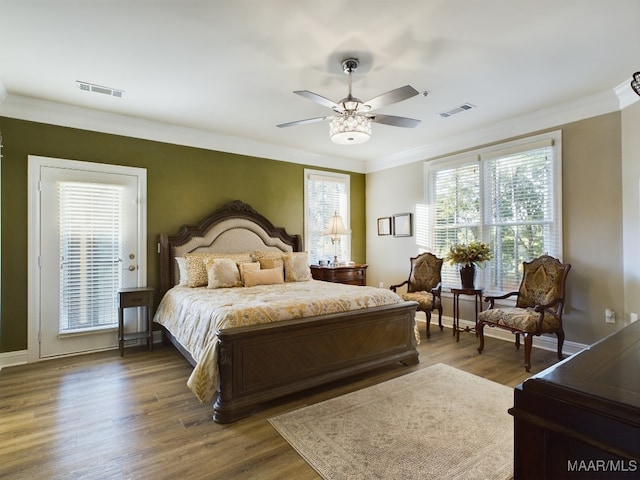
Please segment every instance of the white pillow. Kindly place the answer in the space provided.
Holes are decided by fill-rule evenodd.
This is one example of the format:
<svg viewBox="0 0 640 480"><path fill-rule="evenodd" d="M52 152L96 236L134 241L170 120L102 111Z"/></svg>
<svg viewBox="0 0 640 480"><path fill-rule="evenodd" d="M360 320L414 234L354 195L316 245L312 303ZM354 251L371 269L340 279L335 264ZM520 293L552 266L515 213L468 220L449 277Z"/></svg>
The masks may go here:
<svg viewBox="0 0 640 480"><path fill-rule="evenodd" d="M213 258L206 261L208 280L207 288L213 289L220 288L224 288L241 286L240 275L237 264L234 260L227 258Z"/></svg>
<svg viewBox="0 0 640 480"><path fill-rule="evenodd" d="M178 280L177 285L184 286L188 285L188 271L186 263L186 259L183 257L176 257L175 259L177 263L178 267Z"/></svg>

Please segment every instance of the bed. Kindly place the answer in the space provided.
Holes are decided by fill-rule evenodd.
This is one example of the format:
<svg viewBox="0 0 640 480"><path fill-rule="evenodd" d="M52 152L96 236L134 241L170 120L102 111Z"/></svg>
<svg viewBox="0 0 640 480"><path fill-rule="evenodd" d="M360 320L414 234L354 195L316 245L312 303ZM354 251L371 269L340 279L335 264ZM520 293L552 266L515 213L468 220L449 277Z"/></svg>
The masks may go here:
<svg viewBox="0 0 640 480"><path fill-rule="evenodd" d="M262 404L283 396L390 364L416 364L418 359L415 317L417 303L404 301L388 290L335 284L315 280L287 281L272 286L260 284L217 289L185 284L182 259L198 256L238 258L262 252L265 258L281 256L290 260L304 258L301 236L288 234L283 228L278 228L250 206L240 201L232 201L195 225L185 225L174 235L160 234L160 291L162 299L153 318L168 339L195 368L187 384L200 401L212 401L214 410L213 419L219 423L230 423L249 415ZM288 293L299 299L297 306L282 309L270 319L253 325L243 320L247 315L234 310L237 304L245 303L262 313L268 309L270 315ZM226 308L224 318L237 320L207 323L196 306L214 294L218 305ZM315 299L332 294L330 289L340 296L329 308ZM348 303L354 304L347 311L339 311ZM245 281L258 274L244 273ZM351 297L354 293L364 296L364 300ZM217 279L209 276L209 285ZM304 297L313 291L315 297ZM260 292L266 293L267 297L259 297ZM284 276L290 275L286 266ZM215 260L216 267L223 261Z"/></svg>

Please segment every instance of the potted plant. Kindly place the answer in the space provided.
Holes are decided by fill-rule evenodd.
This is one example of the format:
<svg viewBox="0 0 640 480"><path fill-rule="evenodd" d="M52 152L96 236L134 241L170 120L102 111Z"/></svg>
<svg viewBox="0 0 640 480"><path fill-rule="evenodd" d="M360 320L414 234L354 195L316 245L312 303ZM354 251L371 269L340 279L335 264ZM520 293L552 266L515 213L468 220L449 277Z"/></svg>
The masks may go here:
<svg viewBox="0 0 640 480"><path fill-rule="evenodd" d="M468 244L456 244L451 246L449 252L444 259L452 265L460 265L460 272L462 288L474 289L475 267L481 265L492 258L492 254L489 245L485 243L473 241Z"/></svg>

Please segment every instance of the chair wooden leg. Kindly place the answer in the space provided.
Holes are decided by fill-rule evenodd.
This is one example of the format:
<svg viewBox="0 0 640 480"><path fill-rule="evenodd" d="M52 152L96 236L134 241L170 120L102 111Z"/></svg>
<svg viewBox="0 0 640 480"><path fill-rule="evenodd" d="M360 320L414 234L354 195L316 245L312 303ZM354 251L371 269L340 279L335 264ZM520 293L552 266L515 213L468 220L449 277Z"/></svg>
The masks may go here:
<svg viewBox="0 0 640 480"><path fill-rule="evenodd" d="M441 305L438 308L439 315L438 317L439 327L441 331L443 331L442 318L443 309Z"/></svg>
<svg viewBox="0 0 640 480"><path fill-rule="evenodd" d="M479 338L480 344L479 342L478 352L481 354L484 348L484 329L485 323L480 321L479 323L478 321L477 331Z"/></svg>
<svg viewBox="0 0 640 480"><path fill-rule="evenodd" d="M519 349L520 347L520 335L519 333L515 333L515 343L516 349L520 350Z"/></svg>
<svg viewBox="0 0 640 480"><path fill-rule="evenodd" d="M532 335L526 334L524 334L525 356L525 368L527 372L530 372L531 366L531 358L532 342L533 338Z"/></svg>
<svg viewBox="0 0 640 480"><path fill-rule="evenodd" d="M430 338L431 335L430 332L431 312L427 310L426 312L425 310L426 320L426 332L427 338Z"/></svg>
<svg viewBox="0 0 640 480"><path fill-rule="evenodd" d="M565 335L563 329L561 329L556 332L558 340L557 351L557 355L559 360L563 360L563 356L562 351Z"/></svg>

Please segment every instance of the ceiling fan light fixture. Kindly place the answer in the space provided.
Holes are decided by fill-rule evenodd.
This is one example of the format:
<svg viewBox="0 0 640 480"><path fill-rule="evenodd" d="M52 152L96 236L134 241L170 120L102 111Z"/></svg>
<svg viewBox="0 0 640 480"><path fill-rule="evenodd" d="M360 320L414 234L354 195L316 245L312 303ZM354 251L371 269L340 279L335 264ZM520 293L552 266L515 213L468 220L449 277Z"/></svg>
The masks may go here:
<svg viewBox="0 0 640 480"><path fill-rule="evenodd" d="M365 143L370 139L371 133L371 119L365 116L352 114L346 114L333 117L330 122L329 133L331 140L335 143L343 145L349 145Z"/></svg>
<svg viewBox="0 0 640 480"><path fill-rule="evenodd" d="M408 99L420 93L409 85L394 89L363 102L352 95L352 76L358 65L358 60L354 58L347 58L342 63L343 69L348 78L348 95L337 103L322 96L306 90L298 90L293 92L332 110L338 115L312 118L276 125L280 128L330 120L329 136L334 143L345 145L361 144L368 141L371 136L371 123L374 122L397 127L412 128L419 124L420 120L390 115L373 115L369 116L369 112Z"/></svg>

